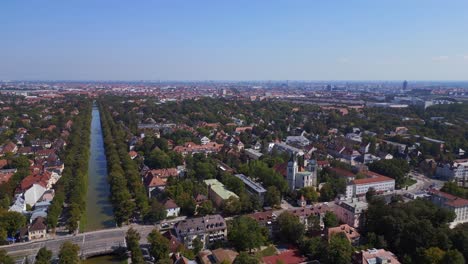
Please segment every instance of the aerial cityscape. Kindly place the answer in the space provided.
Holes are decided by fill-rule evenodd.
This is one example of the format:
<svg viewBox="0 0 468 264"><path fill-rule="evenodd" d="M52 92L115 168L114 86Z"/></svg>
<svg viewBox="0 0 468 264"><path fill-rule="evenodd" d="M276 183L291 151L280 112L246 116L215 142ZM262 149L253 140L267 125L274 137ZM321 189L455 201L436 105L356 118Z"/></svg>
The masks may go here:
<svg viewBox="0 0 468 264"><path fill-rule="evenodd" d="M468 30L467 3L459 0L443 4L437 1L326 1L241 1L235 2L195 1L131 3L127 1L48 1L0 3L4 11L0 52L0 264L24 263L97 264L121 263L194 264L396 264L401 263L462 264L468 261Z"/></svg>

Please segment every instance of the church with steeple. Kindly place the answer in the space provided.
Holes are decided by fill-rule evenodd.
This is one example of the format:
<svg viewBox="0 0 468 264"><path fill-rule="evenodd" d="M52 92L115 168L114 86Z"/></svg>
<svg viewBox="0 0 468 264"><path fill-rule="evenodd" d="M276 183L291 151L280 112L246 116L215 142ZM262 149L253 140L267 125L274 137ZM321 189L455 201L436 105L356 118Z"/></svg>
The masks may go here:
<svg viewBox="0 0 468 264"><path fill-rule="evenodd" d="M317 183L317 165L315 160L308 160L310 161L305 160L301 162L298 162L298 158L296 155L292 155L288 163L286 172L287 183L288 181L289 190L292 191L306 187L316 187Z"/></svg>

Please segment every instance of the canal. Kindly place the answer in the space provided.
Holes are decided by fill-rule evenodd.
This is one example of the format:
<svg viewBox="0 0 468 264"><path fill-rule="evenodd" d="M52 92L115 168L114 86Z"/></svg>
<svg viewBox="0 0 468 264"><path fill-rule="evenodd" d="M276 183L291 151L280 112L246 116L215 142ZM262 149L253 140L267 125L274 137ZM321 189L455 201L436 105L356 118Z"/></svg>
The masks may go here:
<svg viewBox="0 0 468 264"><path fill-rule="evenodd" d="M107 228L116 226L113 218L113 213L112 206L109 200L110 192L110 188L107 179L107 162L105 152L103 136L99 111L98 107L94 103L92 111L91 133L90 154L88 169L88 185L86 205L86 221L84 224L84 231L89 231Z"/></svg>

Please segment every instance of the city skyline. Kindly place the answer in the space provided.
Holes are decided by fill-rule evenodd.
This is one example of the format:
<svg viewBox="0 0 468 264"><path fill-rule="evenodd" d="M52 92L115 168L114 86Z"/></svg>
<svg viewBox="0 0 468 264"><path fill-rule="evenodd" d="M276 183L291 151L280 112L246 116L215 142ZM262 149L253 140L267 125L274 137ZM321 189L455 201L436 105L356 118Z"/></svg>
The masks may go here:
<svg viewBox="0 0 468 264"><path fill-rule="evenodd" d="M360 1L349 3L334 1L324 3L299 1L293 3L285 1L268 1L225 3L207 1L166 3L159 2L131 4L123 1L105 1L97 3L90 1L71 2L49 1L45 2L13 2L0 4L4 12L2 30L0 80L165 80L181 81L226 80L234 81L255 80L365 81L410 81L418 80L459 81L467 80L468 56L468 34L465 26L468 22L464 12L468 7L468 3L460 0L442 4L438 1Z"/></svg>

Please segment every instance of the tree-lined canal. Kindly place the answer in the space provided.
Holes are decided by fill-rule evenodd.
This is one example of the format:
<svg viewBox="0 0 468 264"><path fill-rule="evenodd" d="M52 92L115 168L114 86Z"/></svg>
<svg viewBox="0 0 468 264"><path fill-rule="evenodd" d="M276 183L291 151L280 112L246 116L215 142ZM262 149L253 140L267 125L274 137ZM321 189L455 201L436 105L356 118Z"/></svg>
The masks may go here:
<svg viewBox="0 0 468 264"><path fill-rule="evenodd" d="M109 200L110 190L107 180L107 162L105 152L103 136L100 115L98 107L94 104L92 110L91 133L90 152L88 168L88 184L86 208L86 222L84 227L84 231L89 231L107 228L116 226L113 218L113 213L112 206Z"/></svg>

